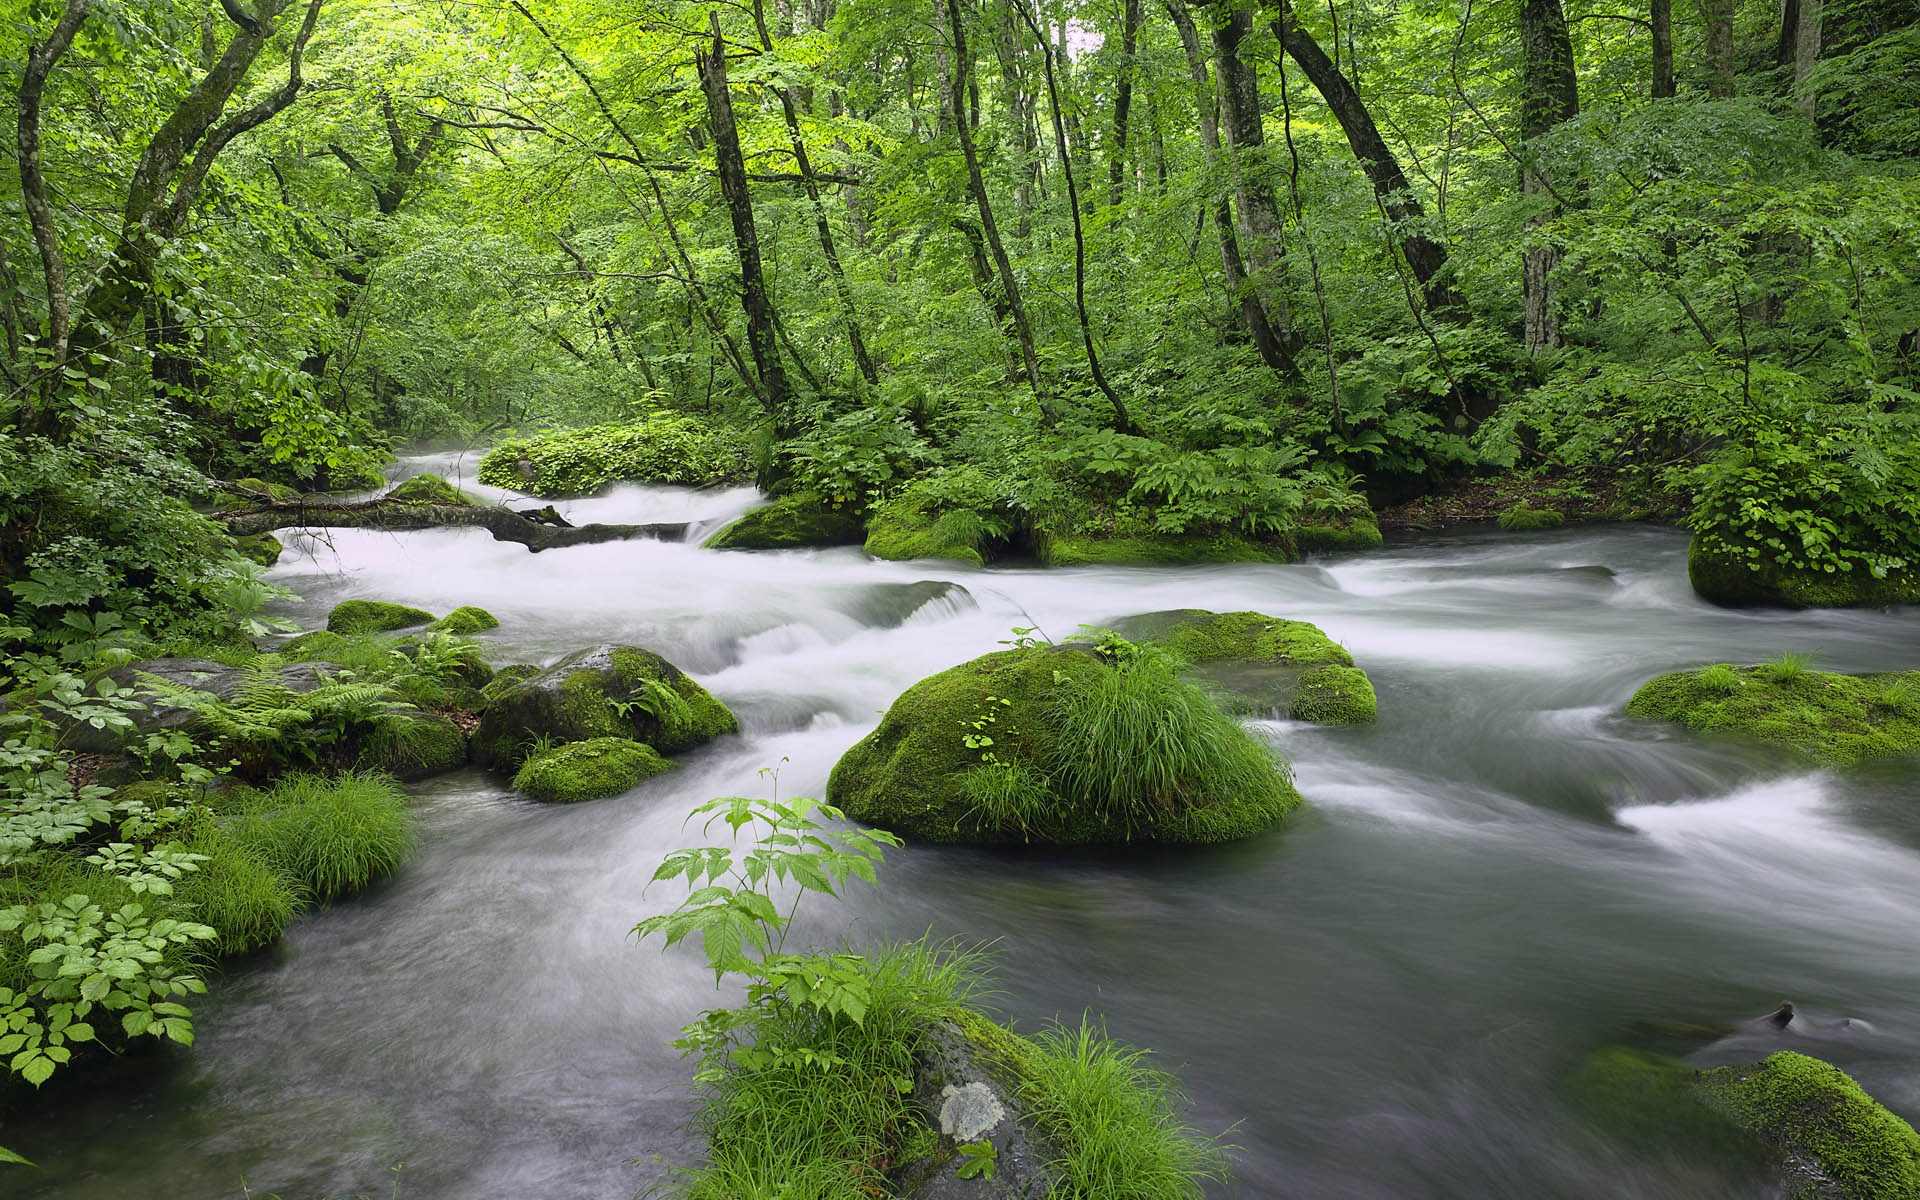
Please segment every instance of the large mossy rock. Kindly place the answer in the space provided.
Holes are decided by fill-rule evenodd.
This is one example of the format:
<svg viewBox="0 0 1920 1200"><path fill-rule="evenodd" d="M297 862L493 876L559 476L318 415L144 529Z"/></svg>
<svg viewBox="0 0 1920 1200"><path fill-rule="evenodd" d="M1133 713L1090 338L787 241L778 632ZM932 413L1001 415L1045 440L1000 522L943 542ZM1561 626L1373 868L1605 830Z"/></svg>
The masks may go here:
<svg viewBox="0 0 1920 1200"><path fill-rule="evenodd" d="M522 490L545 499L589 495L614 482L624 481L702 486L742 479L749 473L744 442L733 431L662 413L634 423L601 425L500 442L483 457L476 474L480 484Z"/></svg>
<svg viewBox="0 0 1920 1200"><path fill-rule="evenodd" d="M1157 612L1124 619L1115 626L1126 637L1165 646L1190 664L1194 675L1223 694L1236 712L1277 715L1319 724L1365 724L1376 719L1377 698L1369 678L1355 666L1350 654L1313 624L1246 611L1223 614L1194 609Z"/></svg>
<svg viewBox="0 0 1920 1200"><path fill-rule="evenodd" d="M663 657L640 647L608 645L577 653L527 679L509 679L504 671L486 691L486 704L472 738L473 758L482 765L518 767L538 740L556 744L611 737L646 742L662 753L673 753L739 730L735 716L706 690Z"/></svg>
<svg viewBox="0 0 1920 1200"><path fill-rule="evenodd" d="M234 542L236 551L244 557L264 567L272 567L278 562L284 552L284 544L271 533L235 537Z"/></svg>
<svg viewBox="0 0 1920 1200"><path fill-rule="evenodd" d="M434 614L418 608L385 601L354 599L337 604L328 614L326 630L343 635L381 633L427 624L435 620Z"/></svg>
<svg viewBox="0 0 1920 1200"><path fill-rule="evenodd" d="M827 799L855 819L933 842L1090 844L1214 842L1247 836L1275 823L1300 801L1278 757L1194 685L1177 678L1178 661L1146 649L1117 659L1086 646L1034 646L992 653L922 680L898 697L875 730L852 747L837 763L828 782Z"/></svg>
<svg viewBox="0 0 1920 1200"><path fill-rule="evenodd" d="M571 803L617 796L637 786L646 779L668 771L675 765L645 744L621 737L603 737L568 743L530 755L512 778L513 787L539 801Z"/></svg>
<svg viewBox="0 0 1920 1200"><path fill-rule="evenodd" d="M1742 734L1785 747L1818 762L1841 765L1920 749L1920 671L1851 675L1807 670L1789 658L1779 662L1743 667L1720 663L1700 670L1660 675L1642 686L1625 707L1628 716L1675 722L1698 731Z"/></svg>
<svg viewBox="0 0 1920 1200"><path fill-rule="evenodd" d="M1759 556L1749 561L1724 552L1717 553L1706 548L1698 534L1688 544L1688 576L1694 591L1703 599L1723 606L1850 607L1920 603L1920 571L1908 570L1890 572L1880 579L1861 568L1831 573L1787 568Z"/></svg>
<svg viewBox="0 0 1920 1200"><path fill-rule="evenodd" d="M710 536L703 544L707 549L781 549L860 544L866 537L865 522L852 509L832 506L813 494L795 494L783 497L763 507L751 510Z"/></svg>
<svg viewBox="0 0 1920 1200"><path fill-rule="evenodd" d="M1736 1169L1753 1164L1769 1167L1787 1200L1920 1200L1920 1133L1872 1098L1838 1066L1797 1053L1782 1050L1757 1063L1697 1070L1671 1058L1615 1047L1592 1055L1566 1082L1576 1108L1609 1133L1646 1149L1717 1159Z"/></svg>
<svg viewBox="0 0 1920 1200"><path fill-rule="evenodd" d="M1380 548L1384 543L1383 534L1371 510L1362 513L1315 515L1305 516L1293 532L1295 544L1302 553L1307 553Z"/></svg>
<svg viewBox="0 0 1920 1200"><path fill-rule="evenodd" d="M944 559L983 566L995 539L993 526L979 511L958 507L935 513L918 493L910 490L875 507L869 516L864 547L869 556L891 561L908 561L922 559Z"/></svg>
<svg viewBox="0 0 1920 1200"><path fill-rule="evenodd" d="M440 476L429 473L423 473L407 479L387 493L385 499L398 502L450 506L479 506L484 503L478 498L461 490Z"/></svg>
<svg viewBox="0 0 1920 1200"><path fill-rule="evenodd" d="M500 624L498 618L485 609L469 605L463 605L430 624L428 628L433 631L465 636L498 628Z"/></svg>

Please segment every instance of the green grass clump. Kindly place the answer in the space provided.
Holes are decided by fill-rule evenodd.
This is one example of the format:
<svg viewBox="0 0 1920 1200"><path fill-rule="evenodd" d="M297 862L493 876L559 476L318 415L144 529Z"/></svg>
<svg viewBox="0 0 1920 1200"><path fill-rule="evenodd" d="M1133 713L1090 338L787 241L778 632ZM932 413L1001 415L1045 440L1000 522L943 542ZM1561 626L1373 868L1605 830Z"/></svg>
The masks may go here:
<svg viewBox="0 0 1920 1200"><path fill-rule="evenodd" d="M175 886L175 898L194 918L216 930L218 950L225 954L243 953L275 941L304 905L297 882L264 858L257 845L234 836L218 822L209 822L185 848L208 857L198 870L184 876Z"/></svg>
<svg viewBox="0 0 1920 1200"><path fill-rule="evenodd" d="M409 478L391 490L384 499L409 503L469 507L483 504L479 499L459 489L439 475L424 473Z"/></svg>
<svg viewBox="0 0 1920 1200"><path fill-rule="evenodd" d="M659 413L642 421L552 432L500 442L483 457L476 474L479 482L490 486L520 489L545 499L589 495L617 480L701 486L745 478L748 473L744 443L733 431L684 417Z"/></svg>
<svg viewBox="0 0 1920 1200"><path fill-rule="evenodd" d="M866 537L864 518L851 507L836 507L812 493L797 493L779 498L769 505L750 511L712 535L703 545L709 549L782 549L821 546L860 544Z"/></svg>
<svg viewBox="0 0 1920 1200"><path fill-rule="evenodd" d="M1056 1026L1028 1039L1019 1060L1021 1095L1036 1122L1057 1141L1062 1156L1050 1165L1056 1173L1054 1196L1076 1200L1200 1200L1206 1183L1229 1178L1226 1149L1182 1118L1189 1101L1176 1077L1147 1064L1147 1052L1112 1041L1084 1019L1078 1027Z"/></svg>
<svg viewBox="0 0 1920 1200"><path fill-rule="evenodd" d="M1178 659L1143 647L1116 662L1083 646L1039 646L994 653L922 680L897 699L878 728L841 757L828 782L828 801L858 820L931 841L1097 843L1138 841L1205 842L1241 837L1272 824L1299 802L1282 762L1198 687L1179 678Z"/></svg>
<svg viewBox="0 0 1920 1200"><path fill-rule="evenodd" d="M427 627L432 630L465 636L497 628L500 624L499 620L485 609L474 606L460 606Z"/></svg>
<svg viewBox="0 0 1920 1200"><path fill-rule="evenodd" d="M329 612L326 629L344 635L381 633L433 622L434 615L421 609L389 602L365 600L348 600L337 605Z"/></svg>
<svg viewBox="0 0 1920 1200"><path fill-rule="evenodd" d="M1873 757L1905 753L1920 747L1920 672L1899 672L1857 676L1808 670L1804 658L1791 657L1772 663L1741 668L1722 663L1700 670L1658 676L1641 687L1628 704L1625 712L1635 717L1676 722L1698 731L1742 733L1786 747L1819 762L1845 765Z"/></svg>
<svg viewBox="0 0 1920 1200"><path fill-rule="evenodd" d="M349 773L333 779L301 774L285 776L265 791L234 799L245 814L232 826L236 840L255 851L268 864L286 874L317 901L326 901L361 889L394 870L413 848L413 824L404 793L390 776Z"/></svg>
<svg viewBox="0 0 1920 1200"><path fill-rule="evenodd" d="M610 737L570 743L531 754L513 777L514 788L542 801L570 803L621 795L646 779L671 769L675 765L645 744L622 738Z"/></svg>
<svg viewBox="0 0 1920 1200"><path fill-rule="evenodd" d="M1913 1200L1920 1195L1920 1133L1865 1093L1851 1077L1830 1063L1782 1050L1758 1064L1718 1068L1700 1073L1698 1085L1707 1102L1789 1161L1811 1156L1824 1180L1838 1185L1849 1200Z"/></svg>
<svg viewBox="0 0 1920 1200"><path fill-rule="evenodd" d="M1511 531L1520 531L1558 528L1565 523L1564 515L1557 510L1530 508L1523 504L1516 504L1497 514L1496 522L1500 529Z"/></svg>

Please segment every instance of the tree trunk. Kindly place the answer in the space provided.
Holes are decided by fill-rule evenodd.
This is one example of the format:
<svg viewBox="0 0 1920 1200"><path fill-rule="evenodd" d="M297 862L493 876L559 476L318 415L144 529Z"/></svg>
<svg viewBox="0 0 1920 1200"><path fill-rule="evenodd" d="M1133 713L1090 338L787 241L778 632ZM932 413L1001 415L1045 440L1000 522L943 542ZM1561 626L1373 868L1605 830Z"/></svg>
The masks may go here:
<svg viewBox="0 0 1920 1200"><path fill-rule="evenodd" d="M1220 119L1227 147L1242 246L1255 290L1260 297L1271 330L1291 356L1291 313L1283 293L1281 225L1276 196L1261 176L1257 159L1264 137L1257 71L1240 53L1241 43L1253 33L1252 10L1237 3L1229 11L1214 13L1220 20L1213 32Z"/></svg>
<svg viewBox="0 0 1920 1200"><path fill-rule="evenodd" d="M955 73L949 99L969 178L969 187L978 208L982 229L996 267L1029 384L1045 419L1050 425L1059 418L1040 372L1032 330L1014 273L994 216L973 138L966 98L971 90L972 60L967 44L959 0L943 0L953 44Z"/></svg>
<svg viewBox="0 0 1920 1200"><path fill-rule="evenodd" d="M1577 79L1567 23L1559 0L1520 0L1520 30L1522 50L1522 144L1521 191L1528 196L1546 195L1551 190L1538 165L1535 140L1578 113ZM1561 345L1559 314L1556 307L1552 274L1562 257L1558 248L1537 244L1523 252L1523 273L1525 306L1523 343L1531 353ZM1550 207L1527 221L1536 234L1558 216L1559 209Z"/></svg>
<svg viewBox="0 0 1920 1200"><path fill-rule="evenodd" d="M1650 0L1650 20L1652 40L1652 77L1651 94L1653 98L1672 98L1676 93L1673 62L1671 0Z"/></svg>
<svg viewBox="0 0 1920 1200"><path fill-rule="evenodd" d="M1007 13L1004 20L996 23L994 42L1004 88L1004 101L1010 109L1010 123L1017 163L1016 180L1013 196L1016 220L1014 231L1016 238L1025 241L1031 234L1031 219L1040 168L1036 113L1037 104L1020 66L1017 31L1011 13Z"/></svg>
<svg viewBox="0 0 1920 1200"><path fill-rule="evenodd" d="M1775 63L1781 67L1795 64L1798 33L1802 9L1800 0L1780 0L1780 26L1775 51Z"/></svg>
<svg viewBox="0 0 1920 1200"><path fill-rule="evenodd" d="M1280 15L1273 27L1287 53L1302 68L1340 124L1355 155L1367 175L1408 266L1423 289L1428 310L1443 314L1462 308L1463 300L1444 277L1447 261L1446 247L1424 233L1425 212L1393 153L1385 143L1359 94L1334 66L1319 45L1298 22L1288 0L1279 0Z"/></svg>
<svg viewBox="0 0 1920 1200"><path fill-rule="evenodd" d="M1822 45L1823 0L1800 0L1793 56L1796 105L1811 121L1816 115L1816 96L1806 85L1807 76L1819 62Z"/></svg>
<svg viewBox="0 0 1920 1200"><path fill-rule="evenodd" d="M1708 62L1709 96L1714 99L1730 99L1734 94L1733 30L1734 0L1703 0L1703 8L1708 22L1708 34L1706 48Z"/></svg>
<svg viewBox="0 0 1920 1200"><path fill-rule="evenodd" d="M1124 0L1121 47L1122 52L1116 85L1112 147L1108 162L1110 201L1113 206L1121 205L1124 197L1129 129L1129 116L1132 103L1139 29L1143 18L1142 0Z"/></svg>
<svg viewBox="0 0 1920 1200"><path fill-rule="evenodd" d="M696 54L696 67L706 101L722 195L729 210L741 272L741 297L746 320L747 339L767 408L775 422L776 437L783 435L791 420L789 388L779 351L771 308L765 288L757 234L744 163L726 75L726 46L720 30L717 10L710 13L711 45Z"/></svg>
<svg viewBox="0 0 1920 1200"><path fill-rule="evenodd" d="M1215 188L1205 205L1212 210L1228 291L1237 306L1256 350L1269 366L1288 375L1298 374L1298 368L1268 321L1267 313L1258 296L1247 284L1230 202L1225 191ZM1221 169L1216 97L1192 17L1184 0L1165 0L1166 8L1179 33L1192 78L1204 160L1209 178L1218 178Z"/></svg>

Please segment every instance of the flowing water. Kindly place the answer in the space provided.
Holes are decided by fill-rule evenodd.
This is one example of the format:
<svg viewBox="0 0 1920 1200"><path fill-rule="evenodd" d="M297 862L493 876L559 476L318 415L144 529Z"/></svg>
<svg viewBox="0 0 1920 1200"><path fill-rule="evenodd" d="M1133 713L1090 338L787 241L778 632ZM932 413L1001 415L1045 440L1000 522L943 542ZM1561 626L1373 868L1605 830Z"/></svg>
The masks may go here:
<svg viewBox="0 0 1920 1200"><path fill-rule="evenodd" d="M688 1067L666 1043L696 1011L726 1001L693 955L637 945L626 931L676 897L646 882L665 851L701 840L683 817L709 796L746 793L820 794L833 762L909 684L1034 625L1055 638L1136 613L1180 607L1251 609L1315 622L1349 648L1379 689L1379 724L1364 729L1258 724L1291 760L1308 805L1282 828L1236 845L1178 852L1042 855L913 846L890 854L879 887L812 910L808 939L934 936L994 945L1001 1012L1026 1029L1089 1012L1185 1078L1196 1122L1240 1147L1231 1196L1323 1198L1762 1198L1766 1186L1601 1139L1569 1113L1558 1083L1584 1055L1651 1021L1727 1023L1791 998L1811 1016L1864 1018L1873 1028L1843 1036L1741 1036L1695 1053L1694 1062L1747 1061L1789 1045L1838 1061L1903 1116L1920 1118L1920 791L1911 760L1845 772L1809 771L1764 750L1622 718L1620 706L1653 673L1801 650L1830 670L1920 667L1920 612L1732 613L1694 600L1684 578L1684 534L1642 527L1439 537L1297 565L1049 570L871 562L855 550L724 554L697 549L696 537L754 503L754 493L626 487L563 507L577 521L693 521L689 543L628 542L531 554L474 530L303 536L273 574L306 597L293 613L311 625L347 596L491 608L504 625L485 637L493 662L544 662L606 640L656 647L732 705L745 727L624 797L564 808L531 804L476 770L419 786L420 851L390 883L298 923L277 950L233 966L196 1008L199 1043L190 1053L137 1056L63 1089L0 1136L49 1165L0 1178L0 1194L82 1200L391 1196L412 1200L626 1200L699 1151L687 1129ZM462 464L445 455L408 465L452 473Z"/></svg>

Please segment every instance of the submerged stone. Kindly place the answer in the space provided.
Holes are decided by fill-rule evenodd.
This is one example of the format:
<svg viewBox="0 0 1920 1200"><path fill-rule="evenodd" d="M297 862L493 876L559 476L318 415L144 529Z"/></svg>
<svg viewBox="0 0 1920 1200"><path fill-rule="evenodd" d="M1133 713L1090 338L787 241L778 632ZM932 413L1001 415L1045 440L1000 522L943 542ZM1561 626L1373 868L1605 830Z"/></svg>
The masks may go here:
<svg viewBox="0 0 1920 1200"><path fill-rule="evenodd" d="M1091 844L1221 841L1247 836L1275 823L1300 801L1280 760L1197 688L1176 678L1174 661L1147 651L1119 662L1086 646L1033 646L992 653L922 680L897 698L876 729L842 756L829 778L827 800L858 820L935 842Z"/></svg>
<svg viewBox="0 0 1920 1200"><path fill-rule="evenodd" d="M654 652L638 647L609 645L576 653L531 677L510 679L503 670L483 693L486 704L473 737L474 759L483 765L519 766L536 742L563 743L610 737L646 742L662 753L673 753L739 730L737 721L727 708L681 670Z"/></svg>
<svg viewBox="0 0 1920 1200"><path fill-rule="evenodd" d="M703 544L707 549L779 549L860 544L867 537L864 522L850 507L837 507L812 494L801 493L783 497L763 507L751 510L710 536Z"/></svg>
<svg viewBox="0 0 1920 1200"><path fill-rule="evenodd" d="M1785 747L1819 762L1842 765L1920 749L1920 671L1851 675L1807 670L1796 660L1789 658L1774 663L1740 667L1725 664L1659 676L1640 687L1625 708L1628 716L1675 722L1697 731L1742 734Z"/></svg>

